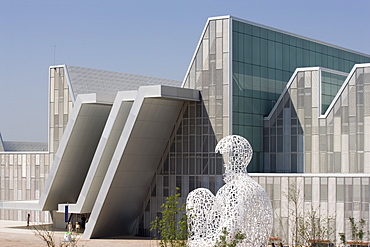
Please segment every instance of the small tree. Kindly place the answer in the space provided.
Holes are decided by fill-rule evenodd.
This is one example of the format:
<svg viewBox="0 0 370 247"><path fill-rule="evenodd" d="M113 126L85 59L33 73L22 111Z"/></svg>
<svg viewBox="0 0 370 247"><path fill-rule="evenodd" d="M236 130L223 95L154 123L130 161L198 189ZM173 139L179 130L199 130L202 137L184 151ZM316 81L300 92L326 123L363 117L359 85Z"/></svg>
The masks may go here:
<svg viewBox="0 0 370 247"><path fill-rule="evenodd" d="M302 201L303 197L301 193L301 187L294 183L289 186L287 192L281 192L288 200L290 205L289 208L289 225L292 235L292 246L299 246L306 245L313 241L330 240L330 236L334 233L335 230L329 226L329 222L334 218L332 217L323 217L319 212L320 206L316 209L313 208L305 214L301 213L299 209L303 206ZM281 221L281 227L284 227Z"/></svg>
<svg viewBox="0 0 370 247"><path fill-rule="evenodd" d="M166 202L160 206L163 208L162 215L161 219L157 216L155 220L151 222L151 226L150 230L155 231L159 234L160 238L160 242L159 243L161 247L165 247L169 246L173 247L182 246L186 246L188 234L187 229L187 217L185 213L186 209L186 205L184 204L180 206L179 201L180 193L178 193L179 189L180 188L176 188L177 193L166 198ZM175 221L177 217L181 217L179 221Z"/></svg>
<svg viewBox="0 0 370 247"><path fill-rule="evenodd" d="M34 225L33 227L33 231L35 236L42 240L47 247L58 247L56 246L63 247L75 247L79 246L77 245L81 236L82 235L78 235L74 237L73 237L72 241L68 242L64 242L60 240L58 242L54 235L54 231L48 229L47 226L43 225L39 224L41 225ZM86 245L82 245L80 246L84 246Z"/></svg>
<svg viewBox="0 0 370 247"><path fill-rule="evenodd" d="M345 246L346 244L346 240L345 233L339 233L341 244Z"/></svg>
<svg viewBox="0 0 370 247"><path fill-rule="evenodd" d="M215 247L235 247L240 243L246 238L246 235L242 233L238 232L233 236L230 235L226 228L223 228L222 231L222 235L220 235L220 239L218 240L217 241Z"/></svg>
<svg viewBox="0 0 370 247"><path fill-rule="evenodd" d="M306 213L304 219L299 221L299 227L298 231L300 236L304 241L306 243L314 243L329 242L331 236L334 232L334 228L331 228L329 225L330 220L332 220L332 217L322 217L320 213L320 206L315 210L312 206L310 211Z"/></svg>
<svg viewBox="0 0 370 247"><path fill-rule="evenodd" d="M303 215L299 212L299 208L302 207L300 197L301 199L301 191L300 187L298 187L296 183L292 183L289 187L287 191L288 192L284 191L282 193L288 200L291 205L291 207L289 207L289 223L288 223L291 230L292 236L292 245L295 246L301 246L303 243L301 238L300 237L299 231L300 221L302 221ZM280 224L283 229L284 227L282 221L280 219ZM285 240L288 241L288 236L281 236L287 239Z"/></svg>
<svg viewBox="0 0 370 247"><path fill-rule="evenodd" d="M358 223L359 225L356 224L355 221L354 217L349 217L349 220L351 224L351 230L352 240L355 241L363 241L364 236L365 234L364 229L365 223L366 223L364 219L360 219Z"/></svg>
<svg viewBox="0 0 370 247"><path fill-rule="evenodd" d="M57 246L55 237L54 236L54 231L52 231L48 230L46 226L42 225L35 226L34 224L33 228L34 234L46 244L46 246L51 247L55 247Z"/></svg>

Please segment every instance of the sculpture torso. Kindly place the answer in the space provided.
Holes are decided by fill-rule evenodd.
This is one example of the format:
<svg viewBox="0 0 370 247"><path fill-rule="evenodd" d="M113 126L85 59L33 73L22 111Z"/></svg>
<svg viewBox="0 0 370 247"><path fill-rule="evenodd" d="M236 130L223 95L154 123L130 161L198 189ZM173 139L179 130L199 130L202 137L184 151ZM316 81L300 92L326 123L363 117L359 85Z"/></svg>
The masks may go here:
<svg viewBox="0 0 370 247"><path fill-rule="evenodd" d="M187 208L188 222L190 234L189 243L190 246L214 246L216 242L222 234L224 227L232 238L237 233L245 234L245 238L239 246L265 246L272 228L272 211L270 201L264 189L247 174L246 168L252 156L252 150L248 141L242 137L233 135L224 138L216 145L216 152L225 153L229 154L228 162L225 166L225 170L224 179L226 183L219 190L215 197L208 189L202 188L197 189L189 193L187 200Z"/></svg>

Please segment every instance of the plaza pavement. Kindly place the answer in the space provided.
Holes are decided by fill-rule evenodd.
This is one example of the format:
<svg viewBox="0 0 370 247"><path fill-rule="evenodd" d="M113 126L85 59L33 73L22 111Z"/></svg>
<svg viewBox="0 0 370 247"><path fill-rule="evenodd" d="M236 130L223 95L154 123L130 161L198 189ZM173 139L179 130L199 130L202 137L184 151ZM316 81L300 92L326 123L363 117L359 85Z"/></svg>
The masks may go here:
<svg viewBox="0 0 370 247"><path fill-rule="evenodd" d="M31 222L29 227L26 226L26 222L16 221L12 221L0 220L0 247L20 247L24 246L31 247L35 247L48 246L43 241L38 238L35 234ZM121 239L98 239L84 240L80 239L77 244L77 246L96 247L101 247L99 246L108 247L116 247L120 246L125 247L154 247L158 246L156 241L154 240L135 238L122 237ZM63 238L65 231L59 230L54 230L54 235L57 242L57 246L59 246L59 243Z"/></svg>

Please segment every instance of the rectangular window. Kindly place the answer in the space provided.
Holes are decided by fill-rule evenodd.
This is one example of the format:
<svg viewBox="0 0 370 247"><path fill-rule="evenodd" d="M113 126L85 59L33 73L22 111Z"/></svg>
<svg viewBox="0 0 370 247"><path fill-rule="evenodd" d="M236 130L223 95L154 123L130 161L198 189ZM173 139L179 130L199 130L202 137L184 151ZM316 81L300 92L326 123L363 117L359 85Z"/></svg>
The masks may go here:
<svg viewBox="0 0 370 247"><path fill-rule="evenodd" d="M283 45L280 43L276 43L275 49L276 47L275 54L275 63L276 69L280 70L283 69Z"/></svg>
<svg viewBox="0 0 370 247"><path fill-rule="evenodd" d="M260 38L254 37L252 38L253 46L253 63L257 65L261 65L260 46Z"/></svg>
<svg viewBox="0 0 370 247"><path fill-rule="evenodd" d="M242 62L253 64L253 55L252 51L253 47L252 38L250 35L243 35L244 39L244 44L242 44L244 48L243 47L244 53L244 60L243 58Z"/></svg>
<svg viewBox="0 0 370 247"><path fill-rule="evenodd" d="M267 44L268 46L268 61L267 66L271 68L274 68L276 65L276 59L275 57L276 53L275 42L274 42L270 40L269 39Z"/></svg>

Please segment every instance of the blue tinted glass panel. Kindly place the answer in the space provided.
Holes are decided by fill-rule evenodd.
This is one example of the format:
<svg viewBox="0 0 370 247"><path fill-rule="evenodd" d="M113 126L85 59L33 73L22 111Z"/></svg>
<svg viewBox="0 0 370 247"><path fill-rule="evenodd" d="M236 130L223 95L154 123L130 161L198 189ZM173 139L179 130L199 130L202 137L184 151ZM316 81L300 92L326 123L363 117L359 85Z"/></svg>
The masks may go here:
<svg viewBox="0 0 370 247"><path fill-rule="evenodd" d="M255 135L262 135L262 117L268 115L277 100L284 89L291 76L296 68L317 66L326 67L330 69L348 73L352 68L355 63L361 63L370 62L370 57L345 51L335 47L329 46L309 40L257 26L233 20L232 40L233 68L232 74L233 96L233 129L233 134L239 134L247 138L251 143L254 148L258 150L254 155L261 158L253 158L252 163L248 169L251 172L259 172L263 171L262 167L263 161L262 149L263 145L262 136L260 139ZM335 95L344 79L335 77L328 75L323 75L323 82L326 86L322 96L322 111L325 111Z"/></svg>

